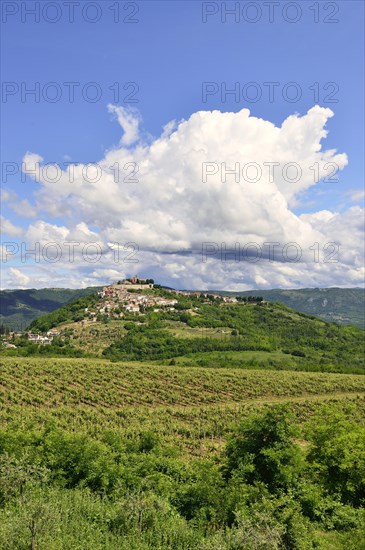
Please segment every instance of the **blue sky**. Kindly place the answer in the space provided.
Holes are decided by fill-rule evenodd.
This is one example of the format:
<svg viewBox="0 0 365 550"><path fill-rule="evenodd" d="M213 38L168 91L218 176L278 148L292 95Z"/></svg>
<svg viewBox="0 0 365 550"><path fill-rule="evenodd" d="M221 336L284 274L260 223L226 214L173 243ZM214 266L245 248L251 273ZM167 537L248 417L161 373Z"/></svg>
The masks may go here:
<svg viewBox="0 0 365 550"><path fill-rule="evenodd" d="M126 17L138 4L135 23L113 22L112 2L99 2L100 20L94 23L83 20L79 8L75 8L75 22L71 23L65 6L60 2L60 20L52 24L41 15L38 23L28 14L22 23L20 11L13 15L3 12L2 35L2 80L19 87L19 91L2 98L2 161L20 163L27 151L41 155L45 162L98 162L107 150L117 147L121 136L121 129L106 108L109 103L127 107L124 97L134 89L137 102L131 105L139 110L144 134L151 140L161 134L163 126L172 120L186 119L199 110L218 110L222 112L237 112L246 106L252 115L280 126L287 117L296 113L303 115L317 103L332 110L335 116L328 121L329 136L323 142L325 148L348 154L348 164L339 174L339 182L335 184L320 183L304 192L292 211L298 215L322 210L341 211L358 202L349 197L363 187L363 130L364 112L363 33L364 5L362 1L318 2L318 14L312 8L313 2L295 2L296 8L286 9L287 1L275 7L274 22L269 21L268 7L262 2L254 3L262 13L255 24L245 21L241 12L239 23L229 14L226 23L221 22L223 2L211 2L208 9L199 1L179 1L119 2L121 18ZM231 94L223 102L219 92L209 96L204 103L202 96L202 82L216 82L220 92L222 85L232 88L237 81L242 92L248 82L256 82L263 96L256 102L245 101L242 95L238 103ZM3 181L3 188L33 204L33 192L39 185L30 178L23 182L18 174ZM61 100L53 102L28 96L22 101L20 90L24 86L30 88L38 81L42 93L51 81L61 90ZM25 229L30 222L5 203L1 213L15 225ZM80 90L89 82L95 82L102 95L97 102L86 101ZM288 82L295 82L302 96L296 103L282 97ZM75 90L75 101L71 103L64 82L81 83ZM274 101L270 101L266 82L276 82ZM66 223L62 215L50 217L44 214L42 219L56 223ZM218 10L203 23L202 10ZM285 18L295 18L294 9L302 11L298 21L290 24ZM116 82L120 88L119 101L115 101ZM252 7L246 17L256 17ZM94 18L94 11L90 6L89 17ZM245 9L246 2L240 2L240 8ZM135 83L123 91L123 85ZM50 8L49 19L55 16ZM327 18L338 22L323 22ZM235 2L226 2L228 8Z"/></svg>

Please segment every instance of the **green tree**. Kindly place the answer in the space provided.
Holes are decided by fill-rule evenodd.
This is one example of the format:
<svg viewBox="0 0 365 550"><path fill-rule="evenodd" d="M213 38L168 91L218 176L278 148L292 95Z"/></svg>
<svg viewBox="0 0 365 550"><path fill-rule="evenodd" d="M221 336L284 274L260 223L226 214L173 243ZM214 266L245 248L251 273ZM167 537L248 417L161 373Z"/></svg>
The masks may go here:
<svg viewBox="0 0 365 550"><path fill-rule="evenodd" d="M293 425L293 418L287 407L279 405L271 408L263 413L251 417L237 429L236 434L228 441L225 453L226 459L224 470L225 477L229 478L235 475L250 483L263 482L273 491L287 489L296 482L303 466L303 458L299 447L293 442L293 438L297 433Z"/></svg>
<svg viewBox="0 0 365 550"><path fill-rule="evenodd" d="M309 436L312 442L312 446L308 454L308 460L316 476L318 483L322 484L327 491L340 497L343 502L359 506L365 502L365 428L360 424L348 419L346 414L330 405L323 407L313 420L309 429Z"/></svg>

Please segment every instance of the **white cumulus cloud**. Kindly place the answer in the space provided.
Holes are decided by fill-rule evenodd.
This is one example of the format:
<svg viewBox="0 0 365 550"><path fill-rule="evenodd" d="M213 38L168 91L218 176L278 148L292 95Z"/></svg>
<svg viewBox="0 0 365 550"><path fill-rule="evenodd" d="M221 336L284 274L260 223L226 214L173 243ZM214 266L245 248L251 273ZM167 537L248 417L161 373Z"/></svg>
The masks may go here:
<svg viewBox="0 0 365 550"><path fill-rule="evenodd" d="M325 211L298 216L292 211L302 194L324 177L344 168L348 163L346 154L322 148L322 141L327 135L326 123L334 115L330 109L315 106L302 116L292 114L280 126L250 115L248 108L237 112L203 111L193 113L188 120L168 123L159 138L146 142L140 138L140 117L136 112L109 104L109 112L115 114L123 130L120 147L107 151L97 166L71 165L65 171L56 166L51 178L42 167L43 159L35 153L25 154L23 169L39 184L34 196L39 211L44 211L49 220L36 220L26 231L26 240L43 242L76 240L85 243L94 241L100 245L103 264L87 273L98 282L122 272L151 272L166 282L177 281L178 286L225 287L321 286L335 284L356 284L360 279L363 262L361 250L363 234L360 206L343 213ZM201 254L202 244L212 242L227 248L255 243L261 250L260 261L222 261L220 251L203 263ZM138 250L138 269L133 265L115 266L112 242ZM313 244L317 243L326 259L326 244L333 241L339 248L336 264L313 263ZM301 249L301 256L297 262L286 262L282 252L283 247L293 242ZM279 256L273 262L266 243L278 243ZM63 218L63 226L51 222L53 217ZM81 263L76 269L84 270L87 266ZM59 174L56 184L53 176Z"/></svg>

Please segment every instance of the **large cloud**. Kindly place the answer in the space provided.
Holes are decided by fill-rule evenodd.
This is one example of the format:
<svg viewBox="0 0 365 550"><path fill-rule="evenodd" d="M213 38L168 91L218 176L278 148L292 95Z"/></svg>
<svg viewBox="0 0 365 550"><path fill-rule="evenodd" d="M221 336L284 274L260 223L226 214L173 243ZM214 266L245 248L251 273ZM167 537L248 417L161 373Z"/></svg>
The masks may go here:
<svg viewBox="0 0 365 550"><path fill-rule="evenodd" d="M302 286L330 284L357 284L362 266L360 212L355 208L344 214L325 212L297 217L292 210L302 194L321 179L346 166L348 157L333 150L321 150L321 141L327 134L325 123L333 115L332 110L315 106L305 116L291 115L278 127L267 121L252 117L246 108L237 113L195 112L188 120L166 126L160 138L147 142L140 137L138 115L121 107L109 106L109 111L115 114L124 132L118 147L106 152L98 167L84 165L70 166L65 170L45 166L38 154L27 153L24 158L24 171L40 184L35 196L38 212L44 211L48 223L39 220L29 227L26 236L29 241L63 241L98 242L103 252L102 265L88 274L98 282L104 277L114 277L116 268L111 243L137 243L139 265L122 265L125 272L144 271L180 286ZM247 249L245 261L221 261L222 244L230 249L238 242L242 248L253 241L261 249L259 261L252 261L252 249ZM317 243L324 257L323 249L329 241L334 242L345 255L337 257L336 267L313 261L313 244ZM282 250L289 242L296 242L302 253L297 263L287 262ZM202 242L218 242L218 247L206 262L201 261ZM267 242L278 243L276 261L272 260ZM62 227L51 223L53 217L65 219ZM80 263L80 270L88 267Z"/></svg>

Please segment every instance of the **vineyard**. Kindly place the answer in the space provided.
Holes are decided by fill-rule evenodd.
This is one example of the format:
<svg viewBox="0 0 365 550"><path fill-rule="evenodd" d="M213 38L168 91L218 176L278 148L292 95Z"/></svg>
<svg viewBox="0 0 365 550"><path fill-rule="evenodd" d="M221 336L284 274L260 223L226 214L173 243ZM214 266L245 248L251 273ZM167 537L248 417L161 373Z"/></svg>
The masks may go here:
<svg viewBox="0 0 365 550"><path fill-rule="evenodd" d="M354 400L360 405L365 397L365 377L360 375L346 375L325 373L279 372L232 369L196 368L149 365L142 363L117 364L95 359L71 359L3 358L1 362L0 400L2 404L0 418L2 423L45 423L51 420L60 426L76 430L85 429L95 434L106 429L122 429L132 433L153 428L170 441L178 439L182 444L186 443L186 451L195 453L206 447L205 442L212 448L229 430L231 425L253 408L273 403L288 402L295 404L297 408L310 411L316 403L329 399Z"/></svg>

